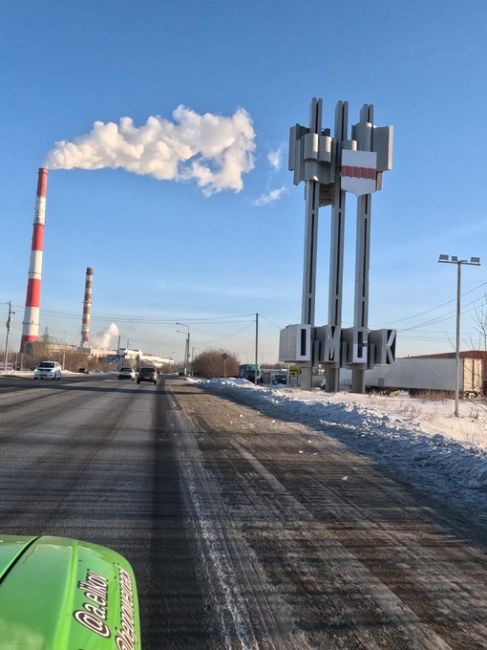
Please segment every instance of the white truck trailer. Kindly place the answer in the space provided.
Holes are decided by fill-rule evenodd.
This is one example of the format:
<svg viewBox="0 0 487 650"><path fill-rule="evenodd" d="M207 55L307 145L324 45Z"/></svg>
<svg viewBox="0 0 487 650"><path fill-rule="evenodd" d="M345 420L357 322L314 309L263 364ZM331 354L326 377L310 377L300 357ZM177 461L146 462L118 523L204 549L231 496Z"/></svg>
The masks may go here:
<svg viewBox="0 0 487 650"><path fill-rule="evenodd" d="M395 390L408 390L411 394L432 391L449 393L455 391L456 382L455 377L456 362L454 358L443 359L433 358L402 358L397 360L393 364L386 366L380 366L365 372L366 389L388 392ZM482 394L483 372L483 359L461 358L459 370L459 384L460 394L467 396L477 396Z"/></svg>

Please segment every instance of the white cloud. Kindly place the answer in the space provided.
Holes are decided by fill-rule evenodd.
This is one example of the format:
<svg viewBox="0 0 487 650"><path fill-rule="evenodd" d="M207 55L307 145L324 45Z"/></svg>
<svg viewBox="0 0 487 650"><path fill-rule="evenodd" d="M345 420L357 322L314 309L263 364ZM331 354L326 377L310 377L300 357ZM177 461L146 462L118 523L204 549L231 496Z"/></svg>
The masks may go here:
<svg viewBox="0 0 487 650"><path fill-rule="evenodd" d="M269 152L267 158L270 165L273 169L277 171L281 168L282 160L285 148L285 146L281 144L276 150Z"/></svg>
<svg viewBox="0 0 487 650"><path fill-rule="evenodd" d="M263 194L254 201L254 206L260 207L268 205L280 199L287 191L285 187L281 187L273 190L266 194Z"/></svg>
<svg viewBox="0 0 487 650"><path fill-rule="evenodd" d="M181 105L172 113L173 121L157 116L150 116L144 125L136 127L130 117L122 117L118 123L97 121L90 132L75 138L72 142L59 141L47 155L45 166L51 169L83 169L122 168L133 173L151 176L159 180L186 181L195 180L206 196L230 188L238 193L243 187L242 175L254 168L255 134L251 117L244 109L239 109L230 117L208 113L201 115Z"/></svg>

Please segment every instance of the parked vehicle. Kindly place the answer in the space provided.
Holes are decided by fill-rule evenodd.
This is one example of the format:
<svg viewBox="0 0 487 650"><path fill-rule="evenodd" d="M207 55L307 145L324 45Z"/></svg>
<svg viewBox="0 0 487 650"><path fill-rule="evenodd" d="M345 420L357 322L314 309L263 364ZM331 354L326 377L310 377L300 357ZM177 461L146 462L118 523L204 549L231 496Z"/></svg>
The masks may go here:
<svg viewBox="0 0 487 650"><path fill-rule="evenodd" d="M60 364L56 361L43 361L34 369L34 379L45 379L60 380L61 376L61 368Z"/></svg>
<svg viewBox="0 0 487 650"><path fill-rule="evenodd" d="M156 368L152 366L142 366L139 370L137 376L137 384L139 384L143 381L153 382L155 386L157 384L158 374Z"/></svg>
<svg viewBox="0 0 487 650"><path fill-rule="evenodd" d="M56 650L126 648L141 650L141 643L137 590L132 568L125 558L108 548L77 540L48 536L30 536L2 535L0 539L0 594L1 632L0 647L16 649L41 648Z"/></svg>
<svg viewBox="0 0 487 650"><path fill-rule="evenodd" d="M397 390L404 390L413 395L431 392L453 394L456 386L456 363L454 358L417 358L412 357L397 359L393 364L386 366L379 366L365 372L365 382L367 390L388 393ZM483 359L466 357L460 359L459 393L465 397L475 397L481 395L483 391ZM340 382L342 388L351 385L351 371L346 369L341 371Z"/></svg>
<svg viewBox="0 0 487 650"><path fill-rule="evenodd" d="M273 386L282 385L288 385L288 369L267 369L263 368L262 370L261 383L264 385L275 385Z"/></svg>
<svg viewBox="0 0 487 650"><path fill-rule="evenodd" d="M255 383L256 367L257 369L257 382L260 382L261 376L261 370L260 365L250 364L244 364L239 366L239 377L246 379L251 382Z"/></svg>
<svg viewBox="0 0 487 650"><path fill-rule="evenodd" d="M125 380L135 381L136 377L136 374L134 369L130 367L121 367L118 372L118 379L121 380L127 379Z"/></svg>

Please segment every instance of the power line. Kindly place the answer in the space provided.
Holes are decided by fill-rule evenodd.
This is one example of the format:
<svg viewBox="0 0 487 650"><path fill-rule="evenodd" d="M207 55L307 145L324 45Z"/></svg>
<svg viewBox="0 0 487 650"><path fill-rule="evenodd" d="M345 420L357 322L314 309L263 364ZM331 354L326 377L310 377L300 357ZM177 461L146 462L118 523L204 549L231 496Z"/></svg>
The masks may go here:
<svg viewBox="0 0 487 650"><path fill-rule="evenodd" d="M438 323L451 318L454 316L454 312L448 312L448 314L444 314L428 321L419 324L411 327L400 330L399 331L403 332L412 330L420 327ZM482 297L468 303L462 308L462 315L469 313L473 311L480 306L476 304L481 300L485 299ZM472 305L474 306L470 309L466 309L464 308Z"/></svg>
<svg viewBox="0 0 487 650"><path fill-rule="evenodd" d="M108 320L138 324L165 324L174 325L178 321L183 320L191 324L224 324L245 323L250 322L250 318L254 319L253 313L235 315L207 317L180 317L169 319L165 319L146 317L140 317L133 315L107 314L92 314L91 321L104 321ZM77 313L65 311L54 310L43 308L42 313L47 315L79 320L81 317L81 311ZM22 305L13 305L21 309ZM2 303L8 305L8 302Z"/></svg>
<svg viewBox="0 0 487 650"><path fill-rule="evenodd" d="M436 306L415 314L398 319L394 319L395 324L403 321L413 319L436 310L448 304L455 302L455 298L440 304ZM487 281L482 283L476 287L466 292L462 293L462 297L474 292L487 285ZM484 297L476 299L478 300L485 299ZM381 324L377 325L373 325L380 328Z"/></svg>
<svg viewBox="0 0 487 650"><path fill-rule="evenodd" d="M282 325L280 326L276 324L262 315L260 312L259 315L261 318L275 327L280 330L284 328L283 327Z"/></svg>
<svg viewBox="0 0 487 650"><path fill-rule="evenodd" d="M235 336L248 329L253 325L255 321L252 321L247 325L243 328L232 333L226 335L222 335L214 339L213 339L206 341L198 341L201 345L205 345L228 338Z"/></svg>

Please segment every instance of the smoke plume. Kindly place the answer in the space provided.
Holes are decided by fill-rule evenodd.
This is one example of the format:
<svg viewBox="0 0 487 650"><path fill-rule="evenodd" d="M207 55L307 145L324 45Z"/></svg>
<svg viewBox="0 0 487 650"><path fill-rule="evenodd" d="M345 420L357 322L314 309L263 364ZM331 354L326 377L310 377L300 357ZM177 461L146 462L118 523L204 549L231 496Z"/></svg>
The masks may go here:
<svg viewBox="0 0 487 650"><path fill-rule="evenodd" d="M107 349L111 347L113 338L118 337L119 333L119 328L115 323L111 323L103 332L100 332L91 337L92 345L98 347Z"/></svg>
<svg viewBox="0 0 487 650"><path fill-rule="evenodd" d="M239 109L230 117L206 113L201 115L181 105L172 113L173 121L157 116L150 116L145 124L139 127L135 126L132 118L124 117L117 123L96 121L89 133L77 137L71 142L59 140L47 155L45 166L51 169L84 169L121 168L133 173L151 176L159 180L186 181L195 180L206 196L230 188L238 193L243 187L242 175L254 168L255 133L250 115L243 109Z"/></svg>

